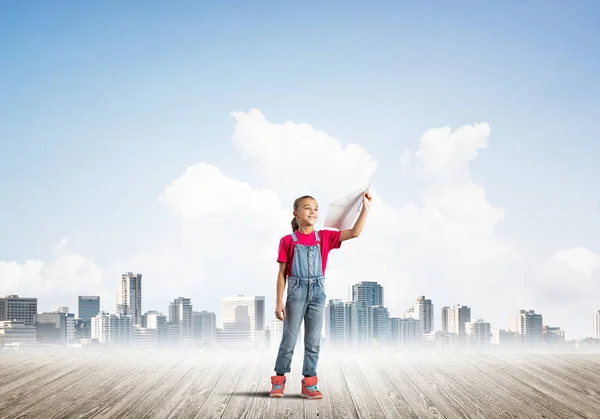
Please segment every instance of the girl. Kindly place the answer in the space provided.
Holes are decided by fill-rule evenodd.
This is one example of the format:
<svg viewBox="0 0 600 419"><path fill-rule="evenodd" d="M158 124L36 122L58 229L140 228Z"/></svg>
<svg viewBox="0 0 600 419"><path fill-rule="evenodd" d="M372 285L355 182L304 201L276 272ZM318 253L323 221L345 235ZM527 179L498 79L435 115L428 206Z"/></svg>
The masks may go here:
<svg viewBox="0 0 600 419"><path fill-rule="evenodd" d="M299 329L303 320L305 324L303 375L301 396L311 399L322 399L322 393L318 390L316 369L319 355L321 334L326 298L324 284L327 259L330 250L340 248L343 241L358 237L362 230L370 208L371 194L364 193L362 209L352 229L340 231L325 230L315 231L314 226L318 219L318 205L315 199L310 196L303 196L295 200L293 205L292 234L284 236L280 241L278 258L279 268L277 283L275 316L284 322L283 334L275 365L276 375L271 377L272 388L270 393L271 397L283 397L286 382L285 373L290 372L290 367ZM283 292L287 282L287 295L285 308L283 302Z"/></svg>

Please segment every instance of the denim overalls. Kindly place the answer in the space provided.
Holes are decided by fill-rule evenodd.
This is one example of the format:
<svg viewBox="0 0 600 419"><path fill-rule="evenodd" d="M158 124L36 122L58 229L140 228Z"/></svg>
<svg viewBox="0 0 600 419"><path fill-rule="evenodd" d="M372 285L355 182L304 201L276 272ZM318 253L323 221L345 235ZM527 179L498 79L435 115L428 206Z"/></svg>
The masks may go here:
<svg viewBox="0 0 600 419"><path fill-rule="evenodd" d="M275 373L284 374L290 372L291 361L300 327L303 319L305 324L303 376L316 376L316 371L320 348L321 333L326 299L324 284L325 277L323 275L319 233L315 230L316 245L312 246L301 245L297 243L297 235L293 232L294 252L291 276L287 276L287 290L286 315L282 337L275 366Z"/></svg>

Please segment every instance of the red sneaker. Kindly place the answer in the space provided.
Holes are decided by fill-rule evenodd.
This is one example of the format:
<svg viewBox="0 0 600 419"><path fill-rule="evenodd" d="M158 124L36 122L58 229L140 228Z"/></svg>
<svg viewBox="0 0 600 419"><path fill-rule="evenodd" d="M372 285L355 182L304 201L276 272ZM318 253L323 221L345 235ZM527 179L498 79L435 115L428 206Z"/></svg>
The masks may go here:
<svg viewBox="0 0 600 419"><path fill-rule="evenodd" d="M316 376L314 377L305 377L302 381L302 387L301 396L306 398L313 399L320 399L323 397L322 393L318 390L317 385L318 380Z"/></svg>
<svg viewBox="0 0 600 419"><path fill-rule="evenodd" d="M286 379L285 376L272 376L271 379L272 386L270 394L270 397L283 397L283 391L284 393Z"/></svg>

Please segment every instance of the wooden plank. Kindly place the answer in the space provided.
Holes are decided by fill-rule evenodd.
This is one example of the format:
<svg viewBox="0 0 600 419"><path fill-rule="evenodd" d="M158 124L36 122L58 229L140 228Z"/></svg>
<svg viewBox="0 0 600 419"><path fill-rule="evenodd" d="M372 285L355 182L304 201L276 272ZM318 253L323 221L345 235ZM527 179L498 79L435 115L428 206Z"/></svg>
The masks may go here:
<svg viewBox="0 0 600 419"><path fill-rule="evenodd" d="M359 417L389 417L382 408L377 398L366 381L358 364L356 358L358 356L344 356L339 362L343 375L345 381Z"/></svg>
<svg viewBox="0 0 600 419"><path fill-rule="evenodd" d="M247 357L243 358L238 358L238 362L230 364L214 386L207 398L200 408L196 413L195 418L210 418L215 419L221 417L230 400L232 395L240 380L242 374L250 361Z"/></svg>
<svg viewBox="0 0 600 419"><path fill-rule="evenodd" d="M135 386L138 390L134 392L125 390L127 394L120 398L116 404L113 400L110 410L104 410L103 415L117 419L127 417L142 417L150 411L152 406L156 405L157 398L161 397L166 388L170 387L174 387L179 389L185 385L194 369L193 363L189 362L189 358L183 357L170 360L166 362L157 362L156 368L148 373L145 373L136 383L130 383L130 386Z"/></svg>
<svg viewBox="0 0 600 419"><path fill-rule="evenodd" d="M412 409L409 402L399 390L394 385L389 378L384 372L388 367L384 359L382 360L374 359L370 356L367 357L361 356L357 358L357 364L360 368L365 381L369 386L384 412L389 412L392 417L399 417L409 419L418 419L419 415Z"/></svg>
<svg viewBox="0 0 600 419"><path fill-rule="evenodd" d="M578 364L573 363L573 359L569 357L547 360L556 366L552 370L568 378L575 384L581 386L583 392L596 400L600 400L600 386L598 386L598 377L600 376L600 372L596 373L590 370L590 368L586 368L586 365L581 366Z"/></svg>
<svg viewBox="0 0 600 419"><path fill-rule="evenodd" d="M102 417L113 417L119 415L126 406L128 401L135 403L141 398L142 400L146 394L142 391L133 390L141 383L146 383L143 389L148 389L150 384L156 383L168 380L172 377L178 378L181 367L179 359L169 362L154 362L150 363L137 362L132 359L128 367L124 368L129 372L119 380L113 380L108 390L103 394L99 394L97 398L91 401L80 410L83 417L90 418L99 416Z"/></svg>
<svg viewBox="0 0 600 419"><path fill-rule="evenodd" d="M593 357L565 356L551 358L551 362L555 362L561 369L569 371L587 381L596 384L598 380L597 377L600 376L600 354Z"/></svg>
<svg viewBox="0 0 600 419"><path fill-rule="evenodd" d="M418 364L418 368L429 383L435 383L439 386L438 390L454 409L455 413L462 416L475 419L495 419L507 416L496 410L483 404L481 399L474 399L470 390L473 386L466 388L462 385L458 383L458 379L460 368L441 368L445 364L443 358L431 361L424 360Z"/></svg>
<svg viewBox="0 0 600 419"><path fill-rule="evenodd" d="M15 351L9 351L10 355L4 355L0 356L0 382L4 382L4 379L9 376L14 377L17 371L21 370L22 371L29 369L31 365L41 365L46 364L49 358L56 359L58 358L53 354L48 353L37 356L33 354L19 354ZM3 351L7 353L7 350Z"/></svg>
<svg viewBox="0 0 600 419"><path fill-rule="evenodd" d="M173 378L158 388L159 393L153 398L155 403L144 412L140 410L139 417L144 418L163 417L167 418L180 417L190 418L195 416L206 400L231 363L227 357L214 356L204 353L187 360L186 365L192 368L186 368L185 375Z"/></svg>
<svg viewBox="0 0 600 419"><path fill-rule="evenodd" d="M560 370L555 371L551 374L547 374L543 368L535 368L536 363L541 361L538 359L526 359L510 357L501 357L500 362L505 363L511 366L510 370L512 375L534 387L540 391L548 395L565 406L585 417L586 413L591 413L596 417L600 417L600 403L589 398L580 396L580 386L573 387L563 380L560 380Z"/></svg>
<svg viewBox="0 0 600 419"><path fill-rule="evenodd" d="M383 371L393 384L396 389L403 394L413 411L421 418L447 418L434 403L426 393L422 390L417 382L413 380L406 370L410 362L405 355L399 354L388 356L388 368Z"/></svg>
<svg viewBox="0 0 600 419"><path fill-rule="evenodd" d="M508 380L505 373L491 370L488 366L480 362L476 359L468 358L463 359L465 369L471 371L476 377L475 382L477 386L485 389L486 394L494 393L509 403L513 403L514 409L511 413L523 412L523 414L531 418L550 419L557 419L561 417L549 410L548 410L543 397L539 398L537 394L531 392L529 388L519 385L515 385L514 381Z"/></svg>
<svg viewBox="0 0 600 419"><path fill-rule="evenodd" d="M44 368L38 368L30 371L27 380L20 380L15 383L10 382L2 387L8 388L8 391L3 394L0 399L0 415L9 415L17 411L21 410L26 412L37 404L49 400L56 399L60 394L48 392L48 388L54 388L61 392L67 391L70 388L75 388L81 380L88 376L97 374L97 369L88 370L84 367L90 362L84 358L80 358L68 363L53 363Z"/></svg>
<svg viewBox="0 0 600 419"><path fill-rule="evenodd" d="M3 364L11 364L0 389L0 417L43 417L47 418L86 417L244 418L295 417L342 418L376 417L433 418L587 418L600 417L600 388L594 373L600 366L598 355L566 354L455 354L451 356L428 353L344 354L323 350L319 364L320 387L324 393L323 400L306 400L299 397L303 353L299 350L293 360L284 399L271 399L268 394L276 354L272 350L175 352L110 351L106 352L56 351L52 355L23 353L0 358Z"/></svg>
<svg viewBox="0 0 600 419"><path fill-rule="evenodd" d="M523 381L519 376L515 369L508 364L502 362L494 355L475 355L472 359L486 366L490 374L498 374L508 386L509 384L513 390L513 395L520 389L520 393L526 395L530 402L537 403L537 409L544 409L549 416L564 418L575 418L590 419L567 406L560 400L556 399L533 383L529 381Z"/></svg>
<svg viewBox="0 0 600 419"><path fill-rule="evenodd" d="M452 377L452 382L458 392L474 402L478 401L486 415L494 416L505 418L523 419L536 417L529 414L526 407L524 410L522 405L515 405L511 397L505 398L502 393L489 377L482 375L478 375L473 369L466 366L464 360L456 357L451 358L445 358L443 362L437 363L431 366L434 370L438 371L441 376L447 378L450 374Z"/></svg>
<svg viewBox="0 0 600 419"><path fill-rule="evenodd" d="M269 379L264 374L264 369L263 365L265 361L264 353L252 354L252 359L246 361L246 366L240 379L232 394L231 398L221 418L224 419L238 419L243 417L250 408L254 399L259 391L262 380ZM267 397L267 394L262 394L263 397Z"/></svg>
<svg viewBox="0 0 600 419"><path fill-rule="evenodd" d="M99 359L104 355L93 355L93 358L75 357L66 362L59 359L48 358L47 362L41 363L29 362L22 365L15 373L9 377L5 377L0 388L0 396L3 400L11 398L11 394L22 391L26 391L30 392L39 386L35 387L34 383L46 382L52 379L56 379L61 374L65 374L71 370L75 370L86 363L90 359Z"/></svg>
<svg viewBox="0 0 600 419"><path fill-rule="evenodd" d="M63 394L60 399L55 400L50 405L46 404L40 404L29 412L33 417L37 417L38 412L44 412L43 416L49 419L56 418L62 418L76 416L77 412L95 410L92 406L101 407L102 401L98 399L103 397L119 382L125 379L136 371L133 366L130 359L123 357L110 360L110 368L100 360L95 361L94 364L86 365L87 369L97 369L97 373L92 377L81 380L77 389ZM82 397L82 394L94 395L93 400L89 397ZM142 372L145 367L139 366L138 371Z"/></svg>
<svg viewBox="0 0 600 419"><path fill-rule="evenodd" d="M339 358L325 348L319 369L321 371L320 376L323 384L325 412L330 412L332 418L337 419L346 419L350 418L354 419L359 417L355 406L344 378L339 362Z"/></svg>
<svg viewBox="0 0 600 419"><path fill-rule="evenodd" d="M271 398L270 393L271 383L270 378L274 373L273 369L276 357L271 351L266 351L260 358L260 376L263 378L258 380L254 395L249 394L248 408L244 414L240 416L240 419L269 418L275 417L279 406L280 398ZM286 394L288 388L286 382Z"/></svg>

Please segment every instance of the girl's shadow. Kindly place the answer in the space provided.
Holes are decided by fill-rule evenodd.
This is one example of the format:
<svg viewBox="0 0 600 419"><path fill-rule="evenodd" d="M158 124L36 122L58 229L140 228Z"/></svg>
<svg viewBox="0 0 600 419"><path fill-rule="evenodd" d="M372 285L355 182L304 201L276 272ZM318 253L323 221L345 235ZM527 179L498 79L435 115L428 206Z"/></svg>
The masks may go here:
<svg viewBox="0 0 600 419"><path fill-rule="evenodd" d="M233 397L237 396L252 397L270 397L270 392L268 391L261 391L253 392L249 391L246 391L242 392L234 392L232 396ZM284 399L286 398L290 399L301 398L303 397L299 394L288 394L283 397ZM229 393L224 393L221 395L225 396ZM278 398L273 398L276 399Z"/></svg>

